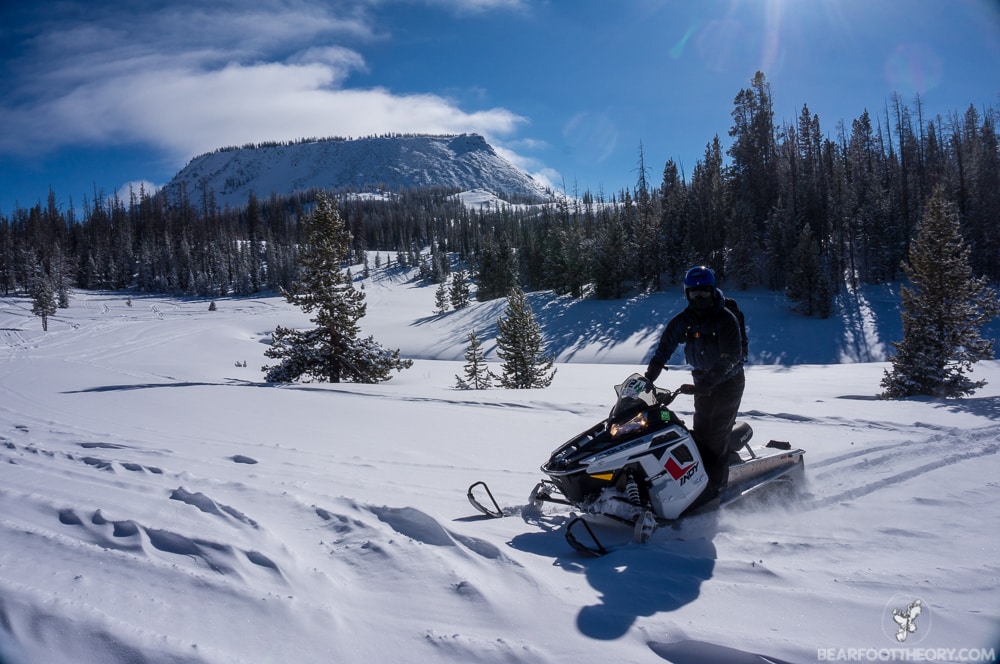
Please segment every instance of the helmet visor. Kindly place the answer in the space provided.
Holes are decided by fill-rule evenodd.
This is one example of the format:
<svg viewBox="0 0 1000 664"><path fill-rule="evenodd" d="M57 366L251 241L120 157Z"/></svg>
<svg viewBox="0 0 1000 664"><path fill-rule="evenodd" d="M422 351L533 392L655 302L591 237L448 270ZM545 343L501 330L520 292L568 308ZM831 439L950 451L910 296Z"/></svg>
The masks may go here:
<svg viewBox="0 0 1000 664"><path fill-rule="evenodd" d="M686 289L688 299L692 300L703 299L707 299L713 297L715 289L710 286L698 286Z"/></svg>

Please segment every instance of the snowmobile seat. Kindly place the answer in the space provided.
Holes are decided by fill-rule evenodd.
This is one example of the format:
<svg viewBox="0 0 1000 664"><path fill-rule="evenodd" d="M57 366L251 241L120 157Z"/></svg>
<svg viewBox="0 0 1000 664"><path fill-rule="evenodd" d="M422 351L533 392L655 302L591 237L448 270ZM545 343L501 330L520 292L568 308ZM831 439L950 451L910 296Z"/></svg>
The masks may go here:
<svg viewBox="0 0 1000 664"><path fill-rule="evenodd" d="M737 453L742 449L748 445L753 434L752 429L747 422L740 421L736 423L731 432L728 444L728 451Z"/></svg>

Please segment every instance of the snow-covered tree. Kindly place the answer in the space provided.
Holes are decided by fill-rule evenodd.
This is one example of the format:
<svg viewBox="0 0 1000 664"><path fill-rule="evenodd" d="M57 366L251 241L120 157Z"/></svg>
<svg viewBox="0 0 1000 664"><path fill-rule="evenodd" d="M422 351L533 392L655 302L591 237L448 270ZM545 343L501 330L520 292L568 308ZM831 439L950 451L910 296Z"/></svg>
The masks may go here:
<svg viewBox="0 0 1000 664"><path fill-rule="evenodd" d="M464 365L465 377L463 378L456 375L456 388L465 390L478 389L486 389L492 386L498 378L487 366L480 342L476 335L475 330L472 330L468 337L470 344L465 354L466 365Z"/></svg>
<svg viewBox="0 0 1000 664"><path fill-rule="evenodd" d="M969 260L970 251L961 236L958 213L939 190L929 201L909 252L909 262L901 265L912 286L901 287L903 340L893 343L898 353L892 358L892 370L885 373L881 384L886 398L898 398L917 395L956 397L968 395L985 385L985 381L974 381L965 375L976 361L993 358L993 339L983 339L980 333L983 326L1000 314L1000 302L995 291L988 287L986 278L973 278Z"/></svg>
<svg viewBox="0 0 1000 664"><path fill-rule="evenodd" d="M541 330L523 290L516 287L507 296L507 314L498 319L497 354L503 361L500 383L502 387L516 389L544 388L550 385L557 370L553 366L554 358L543 355L542 350L543 341Z"/></svg>
<svg viewBox="0 0 1000 664"><path fill-rule="evenodd" d="M382 347L371 338L359 339L358 321L366 313L365 294L354 288L349 273L341 269L341 264L350 254L351 234L337 212L335 202L321 193L317 198L315 210L303 220L304 243L299 252L300 271L292 291L281 291L287 301L314 315L311 319L318 327L300 331L279 326L273 333L273 344L264 352L268 358L280 360L279 365L262 367L269 382L290 382L304 377L322 382L327 381L338 383L344 380L372 383L388 380L392 370L398 371L411 366L412 361L399 359L399 350L390 351Z"/></svg>
<svg viewBox="0 0 1000 664"><path fill-rule="evenodd" d="M54 315L57 310L57 300L55 291L51 283L47 277L43 276L36 280L32 293L32 313L37 316L41 317L43 331L47 331L48 317Z"/></svg>

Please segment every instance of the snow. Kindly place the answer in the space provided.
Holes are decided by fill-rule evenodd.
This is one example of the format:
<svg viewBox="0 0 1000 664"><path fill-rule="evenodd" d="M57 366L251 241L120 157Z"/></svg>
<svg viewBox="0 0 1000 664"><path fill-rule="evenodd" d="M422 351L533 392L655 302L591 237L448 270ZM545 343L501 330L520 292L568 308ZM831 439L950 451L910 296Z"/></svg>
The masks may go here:
<svg viewBox="0 0 1000 664"><path fill-rule="evenodd" d="M201 192L207 188L220 208L245 206L251 192L264 201L274 192L286 194L311 190L347 188L364 191L376 187L394 190L435 186L469 189L484 188L498 194L527 197L541 201L551 200L552 196L542 184L501 156L478 134L447 136L412 135L355 139L329 139L218 150L193 158L164 188L174 198L183 184L190 198L200 200Z"/></svg>
<svg viewBox="0 0 1000 664"><path fill-rule="evenodd" d="M807 452L800 500L729 509L659 529L647 545L631 545L597 560L572 551L559 531L570 510L550 507L543 517L523 508L550 450L607 415L617 382L644 366L661 327L681 303L673 292L616 302L575 301L538 292L530 300L559 360L553 385L546 390L455 390L469 330L475 327L493 363L495 326L503 301L480 303L460 312L433 315L435 289L383 268L363 284L369 299L363 331L417 361L386 384L262 384L263 346L275 325L305 326L308 317L276 297L204 300L99 293L79 291L43 332L25 297L0 297L0 661L4 664L310 662L757 662L876 661L884 655L907 661L991 661L1000 650L1000 564L996 553L1000 510L1000 362L981 362L974 373L990 384L970 399L885 401L874 399L899 322L891 290L873 289L838 300L838 316L825 322L796 317L770 292L734 293L746 313L754 356L740 417L755 429L755 442L792 441ZM480 517L464 499L467 486L485 480L510 516L493 520ZM919 599L923 608L905 642L897 642L891 613ZM659 381L673 387L690 375L675 364ZM849 334L844 321L863 322L864 334ZM690 401L674 404L681 417L690 417Z"/></svg>

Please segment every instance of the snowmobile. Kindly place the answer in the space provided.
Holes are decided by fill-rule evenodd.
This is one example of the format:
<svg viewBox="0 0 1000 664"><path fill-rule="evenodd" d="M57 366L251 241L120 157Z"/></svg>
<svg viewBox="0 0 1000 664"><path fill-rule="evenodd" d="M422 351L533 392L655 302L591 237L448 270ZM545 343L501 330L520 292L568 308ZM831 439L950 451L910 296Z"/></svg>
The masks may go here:
<svg viewBox="0 0 1000 664"><path fill-rule="evenodd" d="M736 422L729 441L730 464L728 485L715 497L706 492L709 482L700 453L689 429L669 406L682 392L657 388L642 375L633 374L615 388L617 398L607 418L559 446L540 468L547 478L540 480L529 495L529 505L539 508L546 503L568 505L584 513L569 520L563 533L571 546L587 553L600 556L607 552L587 517L612 520L633 527L632 540L645 543L656 528L691 514L727 504L769 487L788 486L804 468L803 449L792 449L789 443L775 440L755 449L749 445L753 432L747 422ZM472 505L487 516L500 517L505 515L485 482L475 482L466 493Z"/></svg>

